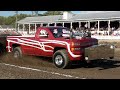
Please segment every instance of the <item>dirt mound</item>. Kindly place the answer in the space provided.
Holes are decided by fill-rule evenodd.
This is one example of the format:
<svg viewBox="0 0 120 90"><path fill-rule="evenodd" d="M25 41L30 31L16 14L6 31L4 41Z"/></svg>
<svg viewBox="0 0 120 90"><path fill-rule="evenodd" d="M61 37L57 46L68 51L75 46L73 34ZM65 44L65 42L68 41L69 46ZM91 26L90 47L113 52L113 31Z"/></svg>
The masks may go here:
<svg viewBox="0 0 120 90"><path fill-rule="evenodd" d="M32 56L23 56L22 58L18 59L13 58L13 57L11 53L9 54L5 54L1 56L0 57L0 62L2 63L6 63L18 65L22 66L26 65L25 66L27 65L28 66L36 66L49 67L53 67L52 60L51 58L42 57Z"/></svg>

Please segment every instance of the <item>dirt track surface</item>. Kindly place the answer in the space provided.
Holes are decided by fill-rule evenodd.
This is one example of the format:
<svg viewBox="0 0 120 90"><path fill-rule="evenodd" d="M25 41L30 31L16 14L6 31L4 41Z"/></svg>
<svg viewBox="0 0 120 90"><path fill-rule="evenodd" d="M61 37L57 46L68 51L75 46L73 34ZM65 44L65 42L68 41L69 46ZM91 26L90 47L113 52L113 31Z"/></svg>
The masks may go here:
<svg viewBox="0 0 120 90"><path fill-rule="evenodd" d="M93 64L88 67L87 66L83 64L77 65L73 65L71 69L59 69L54 66L52 62L51 58L37 57L25 57L22 59L17 60L13 59L11 54L6 54L0 57L0 79L120 79L120 49L118 48L116 48L115 51L115 59L106 61L98 61L100 62L94 61L91 63Z"/></svg>

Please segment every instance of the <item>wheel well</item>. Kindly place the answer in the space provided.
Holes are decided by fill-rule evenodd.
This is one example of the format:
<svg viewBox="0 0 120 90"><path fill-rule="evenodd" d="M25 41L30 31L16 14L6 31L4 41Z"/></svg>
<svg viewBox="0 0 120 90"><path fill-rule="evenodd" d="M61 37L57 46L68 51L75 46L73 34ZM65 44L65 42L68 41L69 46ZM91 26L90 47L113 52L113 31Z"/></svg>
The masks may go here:
<svg viewBox="0 0 120 90"><path fill-rule="evenodd" d="M54 49L54 53L58 50L65 49L67 48L59 47L55 47Z"/></svg>
<svg viewBox="0 0 120 90"><path fill-rule="evenodd" d="M21 46L18 44L13 44L12 46L13 50L15 47Z"/></svg>
<svg viewBox="0 0 120 90"><path fill-rule="evenodd" d="M3 47L4 46L1 42L0 45L0 47Z"/></svg>
<svg viewBox="0 0 120 90"><path fill-rule="evenodd" d="M4 46L1 42L0 45L0 52L3 51L1 52L5 52L6 49L5 44Z"/></svg>

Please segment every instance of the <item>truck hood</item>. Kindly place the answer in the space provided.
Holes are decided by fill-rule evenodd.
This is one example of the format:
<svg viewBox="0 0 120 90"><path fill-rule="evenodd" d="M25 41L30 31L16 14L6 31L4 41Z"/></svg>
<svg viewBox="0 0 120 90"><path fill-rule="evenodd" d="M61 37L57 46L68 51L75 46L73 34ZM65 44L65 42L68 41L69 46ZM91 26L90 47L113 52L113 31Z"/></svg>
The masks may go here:
<svg viewBox="0 0 120 90"><path fill-rule="evenodd" d="M58 38L55 40L63 41L67 42L71 44L73 41L73 43L77 43L77 46L74 47L80 47L84 48L89 47L94 45L98 45L98 40L94 38L86 37L82 38L80 38L78 39L74 38L70 39Z"/></svg>
<svg viewBox="0 0 120 90"><path fill-rule="evenodd" d="M89 47L94 45L98 45L98 40L94 38L85 37L85 38L76 39L72 39L72 42L77 43L80 47L84 48Z"/></svg>

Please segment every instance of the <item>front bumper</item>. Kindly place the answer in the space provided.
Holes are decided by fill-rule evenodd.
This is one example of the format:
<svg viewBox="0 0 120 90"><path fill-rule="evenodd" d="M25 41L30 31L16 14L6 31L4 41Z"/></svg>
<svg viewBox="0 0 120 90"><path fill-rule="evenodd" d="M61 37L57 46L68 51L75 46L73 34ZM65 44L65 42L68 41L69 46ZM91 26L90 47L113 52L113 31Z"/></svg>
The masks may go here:
<svg viewBox="0 0 120 90"><path fill-rule="evenodd" d="M85 56L85 60L89 60L102 59L114 58L114 49L115 49L113 45L105 45L101 44L103 45L96 45L89 47L85 48L85 54L84 52Z"/></svg>

